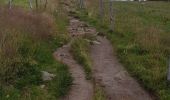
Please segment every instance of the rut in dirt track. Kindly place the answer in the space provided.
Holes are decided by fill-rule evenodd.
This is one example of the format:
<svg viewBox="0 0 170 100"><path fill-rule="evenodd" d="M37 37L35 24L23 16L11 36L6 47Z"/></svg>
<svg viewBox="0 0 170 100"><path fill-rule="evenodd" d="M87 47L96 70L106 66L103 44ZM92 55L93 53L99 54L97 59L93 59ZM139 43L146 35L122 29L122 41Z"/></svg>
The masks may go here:
<svg viewBox="0 0 170 100"><path fill-rule="evenodd" d="M54 55L56 58L58 60L62 62L67 65L68 65L69 69L70 73L71 72L73 79L73 84L70 91L69 91L68 95L61 99L64 100L92 100L93 94L93 86L91 82L87 80L86 79L85 73L83 69L83 66L79 65L73 58L73 57L70 52L70 48L71 41L70 43L66 45L61 48L58 49L54 54ZM92 29L82 22L74 18L70 18L70 24L68 28L69 34L70 32L70 36L72 36L72 41L74 38L78 38L79 36L90 32L90 33L93 32L93 29Z"/></svg>
<svg viewBox="0 0 170 100"><path fill-rule="evenodd" d="M73 58L69 51L70 46L66 46L57 50L55 54L56 58L69 66L69 70L71 73L74 80L73 79L73 84L69 93L66 97L63 98L63 100L92 100L93 88L90 82L86 80L85 75L85 74L82 68L84 68L78 64L77 63ZM64 55L64 56L62 55L63 53Z"/></svg>
<svg viewBox="0 0 170 100"><path fill-rule="evenodd" d="M68 65L69 70L72 75L73 79L73 84L70 90L66 96L60 99L63 100L92 100L93 94L93 86L91 82L87 80L86 81L86 76L84 70L83 71L83 66L79 65L73 58L72 54L70 52L70 48L71 42L66 45L65 45L57 50L54 54L55 58L59 61L60 61L65 64ZM68 31L70 36L72 40L71 41L75 39L73 38L78 38L78 37L94 30L89 28L84 22L80 21L77 19L71 16L69 16L69 22ZM63 5L64 5L65 9L67 12L68 13L74 11L75 11L74 6L72 2L72 0L66 0L60 3Z"/></svg>
<svg viewBox="0 0 170 100"><path fill-rule="evenodd" d="M93 45L91 51L91 56L93 60L93 71L95 82L102 86L108 98L108 100L152 100L148 93L145 92L136 81L132 78L118 61L115 54L113 54L113 51L112 46L108 40L106 38L102 37L97 37L98 41L102 42L101 43L100 45Z"/></svg>

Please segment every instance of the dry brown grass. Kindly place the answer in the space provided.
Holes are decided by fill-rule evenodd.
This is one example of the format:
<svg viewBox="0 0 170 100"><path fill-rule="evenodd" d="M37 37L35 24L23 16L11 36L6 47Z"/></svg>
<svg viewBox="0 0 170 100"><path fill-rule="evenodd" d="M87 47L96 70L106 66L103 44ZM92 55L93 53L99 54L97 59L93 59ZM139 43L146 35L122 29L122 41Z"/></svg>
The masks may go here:
<svg viewBox="0 0 170 100"><path fill-rule="evenodd" d="M31 58L32 60L31 55L29 55L30 52L33 53L35 48L39 41L45 41L49 39L53 36L55 35L55 30L54 28L55 26L53 18L45 13L39 13L24 11L23 9L19 8L15 8L10 10L3 7L0 7L0 14L4 16L0 16L0 63L0 72L1 82L10 83L14 82L16 75L21 69L23 68L19 67L23 65L21 64L26 62L24 61L29 61ZM30 57L26 58L22 56L20 49L26 47L31 50L24 53L28 53L28 54ZM32 43L32 45L23 44L26 42L27 43ZM24 55L28 55L26 54L24 54Z"/></svg>
<svg viewBox="0 0 170 100"><path fill-rule="evenodd" d="M21 31L25 32L30 33L34 36L37 37L46 38L51 35L52 35L52 31L54 31L54 23L53 18L50 18L52 17L44 13L27 12L22 10L21 8L15 8L11 10L10 10L3 8L0 11L0 13L4 16L0 16L0 20L1 20L0 22L1 28L13 29L14 28L20 31Z"/></svg>
<svg viewBox="0 0 170 100"><path fill-rule="evenodd" d="M140 30L138 34L136 34L136 39L135 37L137 44L138 42L141 47L142 48L146 50L148 50L152 52L154 52L159 49L160 49L161 42L161 38L160 37L162 32L161 31L161 30L155 27L147 27L147 28L142 30L141 32Z"/></svg>

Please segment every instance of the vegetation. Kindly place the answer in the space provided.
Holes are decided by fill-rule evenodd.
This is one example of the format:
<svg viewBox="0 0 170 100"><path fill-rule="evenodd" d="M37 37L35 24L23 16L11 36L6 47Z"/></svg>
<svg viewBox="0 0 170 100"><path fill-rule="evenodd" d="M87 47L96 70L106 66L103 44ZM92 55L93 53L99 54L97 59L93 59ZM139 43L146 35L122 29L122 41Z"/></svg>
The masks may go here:
<svg viewBox="0 0 170 100"><path fill-rule="evenodd" d="M51 0L49 3L49 7L46 11L42 10L40 5L38 10L28 11L29 6L27 1L21 0L15 1L15 5L10 10L5 7L6 0L0 0L0 16L0 27L0 96L2 100L55 100L66 94L72 82L72 79L66 65L60 63L55 60L52 55L55 49L56 49L69 41L66 29L68 22L67 16L62 6L58 5L60 1ZM87 0L86 3L87 9L83 9L79 12L73 13L74 15L96 27L101 33L105 33L108 38L117 49L117 53L120 60L131 74L133 76L149 91L161 100L170 100L170 90L169 83L166 78L168 69L168 58L170 54L170 10L169 2L147 2L143 3L135 2L114 2L113 9L114 7L114 29L110 30L110 22L109 17L110 15L108 3L104 3L104 12L102 18L97 15L99 15L96 9L99 9L98 4L98 0ZM91 69L92 66L89 54L89 43L85 37L81 37L74 40L71 45L71 51L78 62L83 65L87 79L91 79L92 70ZM46 82L42 81L41 76L41 71L47 71L56 75L56 76L52 81ZM94 100L104 100L105 98L103 91L100 87L96 86L96 90ZM41 88L43 84L45 87Z"/></svg>
<svg viewBox="0 0 170 100"><path fill-rule="evenodd" d="M103 19L99 18L96 9L98 9L98 5L97 0L89 0L85 3L87 3L87 9L83 10L75 15L80 17L80 19L88 22L94 26L102 32L106 33L106 34L113 44L113 45L117 47L118 57L119 55L120 60L128 70L131 74L133 76L149 91L156 96L162 100L170 100L170 88L167 80L166 80L168 68L168 57L170 54L170 26L170 15L169 11L170 7L168 2L145 2L144 4L137 2L114 2L113 9L114 7L114 13L115 19L114 23L115 27L114 26L114 31L111 31L110 28L108 4L104 4L105 10L104 14Z"/></svg>
<svg viewBox="0 0 170 100"><path fill-rule="evenodd" d="M84 70L86 74L86 79L89 79L93 78L91 76L92 72L91 67L92 69L92 66L89 54L89 49L90 45L88 41L87 41L83 38L77 38L74 40L73 41L71 45L71 52L72 52L74 57L78 62L79 63L82 65L83 65Z"/></svg>
<svg viewBox="0 0 170 100"><path fill-rule="evenodd" d="M100 86L96 84L95 87L95 89L94 100L107 100L107 98L104 91L101 87L102 86Z"/></svg>
<svg viewBox="0 0 170 100"><path fill-rule="evenodd" d="M60 12L53 11L47 12L43 11L39 12L35 11L31 12L20 7L14 7L10 10L6 9L2 4L0 7L0 14L4 16L0 16L0 98L3 100L55 100L62 96L66 94L72 82L71 76L66 65L64 65L56 61L52 55L54 50L66 43L69 39L66 32L66 26L68 22L64 11L58 11ZM41 76L41 71L46 71L55 74L56 76L52 81L46 82L42 81ZM20 5L26 5L23 1ZM46 85L43 89L41 85Z"/></svg>

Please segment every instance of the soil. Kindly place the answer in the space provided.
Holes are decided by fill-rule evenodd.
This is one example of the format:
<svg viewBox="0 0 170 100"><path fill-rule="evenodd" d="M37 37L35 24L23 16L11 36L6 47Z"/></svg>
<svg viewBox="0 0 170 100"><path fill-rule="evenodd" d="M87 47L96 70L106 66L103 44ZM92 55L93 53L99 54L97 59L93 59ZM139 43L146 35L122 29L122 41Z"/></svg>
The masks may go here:
<svg viewBox="0 0 170 100"><path fill-rule="evenodd" d="M61 99L64 100L92 100L93 96L93 84L88 80L86 80L86 76L84 70L83 71L83 66L79 65L74 59L70 51L70 46L71 42L66 45L65 45L61 48L58 49L54 54L55 58L59 61L60 61L65 64L68 65L70 71L74 80L73 79L73 84L70 91L69 91L68 95ZM89 30L88 29L87 25L77 19L70 17L70 25L68 26L68 30L72 39L77 38L80 36L85 34L90 31L91 27ZM86 31L87 29L88 31Z"/></svg>
<svg viewBox="0 0 170 100"><path fill-rule="evenodd" d="M92 100L93 92L93 87L90 81L86 80L85 75L83 68L83 67L78 64L77 63L73 58L69 51L70 47L71 46L68 45L64 46L65 47L59 49L55 52L55 56L57 60L62 61L63 63L68 65L69 66L69 70L71 73L74 80L73 79L73 84L71 88L71 89L66 97L62 98L62 100Z"/></svg>
<svg viewBox="0 0 170 100"><path fill-rule="evenodd" d="M143 89L140 86L127 72L119 62L114 52L111 44L106 38L102 37L97 37L98 41L100 41L100 45L93 45L91 51L91 56L93 60L93 71L95 82L99 84L102 86L108 98L108 100L152 100L152 99L148 93Z"/></svg>

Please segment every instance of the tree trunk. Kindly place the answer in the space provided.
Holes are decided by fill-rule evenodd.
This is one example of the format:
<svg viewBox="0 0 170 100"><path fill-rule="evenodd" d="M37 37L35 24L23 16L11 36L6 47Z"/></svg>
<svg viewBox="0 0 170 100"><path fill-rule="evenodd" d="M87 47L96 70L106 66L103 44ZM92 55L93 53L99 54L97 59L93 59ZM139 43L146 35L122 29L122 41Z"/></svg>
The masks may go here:
<svg viewBox="0 0 170 100"><path fill-rule="evenodd" d="M12 1L14 0L9 0L8 5L9 5L9 9L13 8L12 7Z"/></svg>
<svg viewBox="0 0 170 100"><path fill-rule="evenodd" d="M45 1L44 9L48 8L47 7L48 1L46 0Z"/></svg>
<svg viewBox="0 0 170 100"><path fill-rule="evenodd" d="M38 9L38 0L35 0L36 5L36 9Z"/></svg>
<svg viewBox="0 0 170 100"><path fill-rule="evenodd" d="M104 12L103 0L99 0L99 15L102 19Z"/></svg>
<svg viewBox="0 0 170 100"><path fill-rule="evenodd" d="M32 0L29 0L29 4L31 9L33 8L32 4Z"/></svg>

